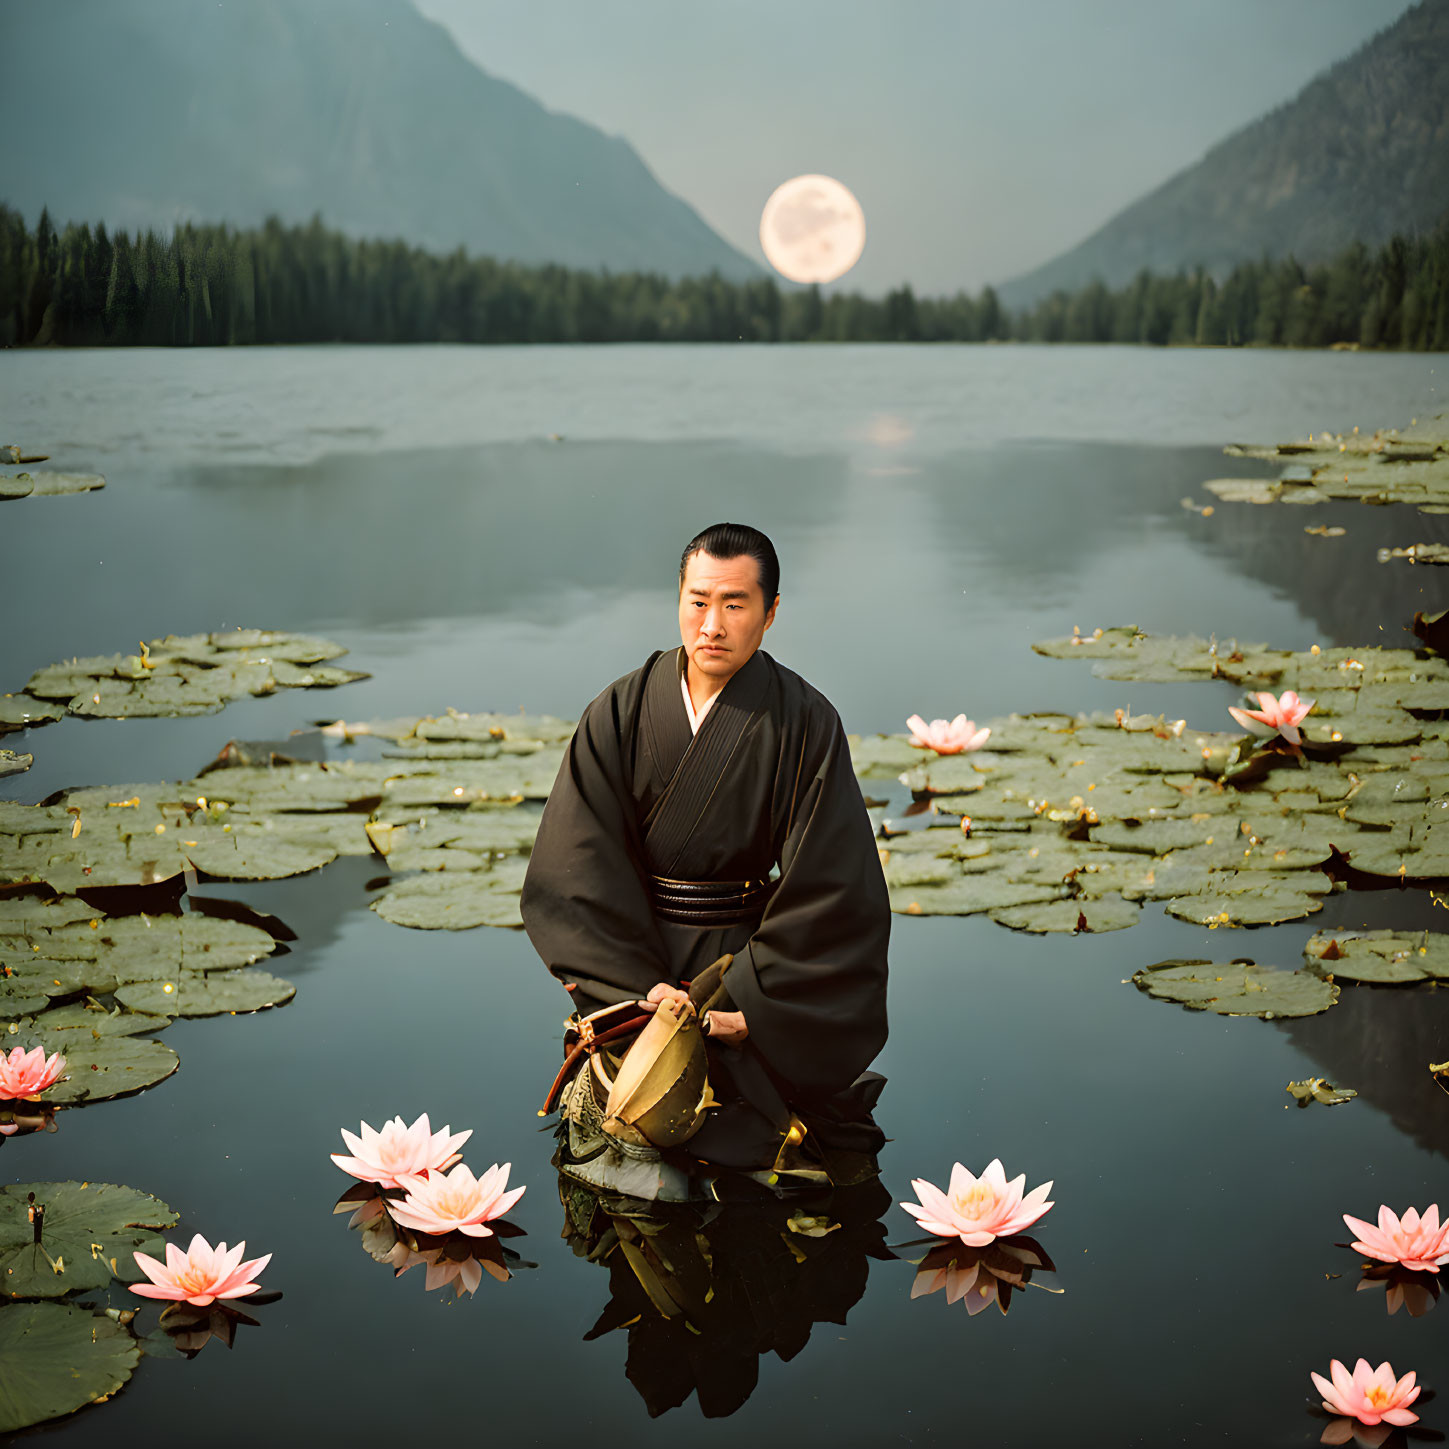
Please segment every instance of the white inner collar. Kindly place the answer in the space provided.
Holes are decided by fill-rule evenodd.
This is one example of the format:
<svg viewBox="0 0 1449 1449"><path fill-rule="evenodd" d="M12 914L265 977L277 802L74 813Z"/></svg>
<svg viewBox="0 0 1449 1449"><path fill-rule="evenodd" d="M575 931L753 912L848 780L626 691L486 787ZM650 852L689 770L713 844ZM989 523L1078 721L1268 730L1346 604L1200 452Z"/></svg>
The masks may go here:
<svg viewBox="0 0 1449 1449"><path fill-rule="evenodd" d="M680 676L681 687L685 706L691 728L692 734L697 734L700 724L714 702L718 695L711 696L697 712L693 704L689 689L686 669Z"/></svg>

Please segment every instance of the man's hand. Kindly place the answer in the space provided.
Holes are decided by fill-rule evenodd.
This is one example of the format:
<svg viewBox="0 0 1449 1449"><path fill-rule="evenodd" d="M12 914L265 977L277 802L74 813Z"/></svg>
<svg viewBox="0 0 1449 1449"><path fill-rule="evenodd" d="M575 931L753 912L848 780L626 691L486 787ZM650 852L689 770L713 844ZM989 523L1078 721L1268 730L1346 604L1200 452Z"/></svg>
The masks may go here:
<svg viewBox="0 0 1449 1449"><path fill-rule="evenodd" d="M708 1037L717 1044L740 1047L749 1035L743 1012L718 1010L706 1013L709 1022ZM681 988L662 982L654 986L640 1004L648 1011L656 1011L660 1002L671 1001L680 1007L689 1000L688 993Z"/></svg>
<svg viewBox="0 0 1449 1449"><path fill-rule="evenodd" d="M661 982L654 986L640 1004L647 1010L654 1011L662 1001L670 1001L681 1006L689 1000L688 993L681 988Z"/></svg>
<svg viewBox="0 0 1449 1449"><path fill-rule="evenodd" d="M742 1046L749 1034L743 1012L718 1010L706 1013L710 1024L708 1035L710 1041L725 1045L736 1047Z"/></svg>

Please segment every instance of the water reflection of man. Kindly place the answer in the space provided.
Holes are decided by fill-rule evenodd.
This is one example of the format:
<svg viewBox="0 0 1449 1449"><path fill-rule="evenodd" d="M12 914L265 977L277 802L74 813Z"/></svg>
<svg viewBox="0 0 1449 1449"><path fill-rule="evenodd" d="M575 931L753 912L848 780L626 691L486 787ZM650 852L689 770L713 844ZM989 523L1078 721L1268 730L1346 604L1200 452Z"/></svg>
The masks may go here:
<svg viewBox="0 0 1449 1449"><path fill-rule="evenodd" d="M779 564L768 537L747 525L718 524L692 539L681 556L678 600L681 647L652 653L641 667L611 684L585 709L544 811L521 896L525 928L548 968L570 988L579 1015L629 1000L683 999L680 984L726 953L734 953L723 998L708 1015L710 1084L719 1103L688 1146L691 1156L727 1167L768 1168L803 1126L816 1152L874 1153L884 1140L870 1114L884 1079L865 1070L885 1042L889 905L877 850L839 717L826 697L759 647L778 610Z"/></svg>
<svg viewBox="0 0 1449 1449"><path fill-rule="evenodd" d="M842 1324L866 1290L870 1259L890 1260L881 1217L891 1198L879 1180L783 1202L762 1194L753 1201L666 1206L595 1192L563 1176L559 1184L565 1212L564 1235L577 1255L608 1268L611 1295L586 1341L623 1327L628 1335L626 1373L653 1418L684 1403L695 1392L704 1417L727 1417L746 1401L757 1385L760 1358L771 1351L787 1363L805 1347L816 1322Z"/></svg>

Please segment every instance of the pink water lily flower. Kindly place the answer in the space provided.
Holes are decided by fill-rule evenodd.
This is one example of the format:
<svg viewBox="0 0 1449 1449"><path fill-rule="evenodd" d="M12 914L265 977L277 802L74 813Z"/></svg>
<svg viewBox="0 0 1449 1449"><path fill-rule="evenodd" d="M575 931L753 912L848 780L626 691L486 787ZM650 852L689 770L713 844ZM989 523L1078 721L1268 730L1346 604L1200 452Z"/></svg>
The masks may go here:
<svg viewBox="0 0 1449 1449"><path fill-rule="evenodd" d="M1269 737L1277 733L1290 744L1297 745L1301 743L1301 735L1298 726L1314 706L1314 701L1300 699L1294 691L1288 690L1278 697L1266 692L1256 694L1262 709L1254 710L1229 707L1229 713L1240 726L1259 737Z"/></svg>
<svg viewBox="0 0 1449 1449"><path fill-rule="evenodd" d="M66 1065L66 1057L54 1052L47 1058L43 1047L37 1046L28 1052L17 1046L9 1052L0 1051L0 1100L35 1100L40 1093L60 1079Z"/></svg>
<svg viewBox="0 0 1449 1449"><path fill-rule="evenodd" d="M1432 1204L1421 1217L1412 1206L1400 1218L1384 1204L1380 1206L1377 1226L1345 1214L1343 1220L1356 1237L1353 1248L1369 1257L1388 1263L1398 1263L1408 1270L1437 1273L1440 1265L1449 1261L1449 1220L1440 1225L1437 1204Z"/></svg>
<svg viewBox="0 0 1449 1449"><path fill-rule="evenodd" d="M998 1238L1022 1232L1055 1205L1046 1198L1053 1185L1050 1180L1023 1197L1024 1174L1008 1182L1000 1159L994 1159L977 1179L959 1161L954 1165L946 1194L925 1180L912 1180L921 1202L900 1204L927 1232L946 1238L958 1236L967 1246L982 1247Z"/></svg>
<svg viewBox="0 0 1449 1449"><path fill-rule="evenodd" d="M401 1116L394 1117L378 1132L364 1122L360 1124L360 1138L341 1128L341 1135L353 1155L330 1154L338 1168L366 1182L374 1182L385 1188L409 1188L429 1173L438 1172L455 1164L461 1155L457 1150L472 1134L472 1128L452 1135L448 1125L434 1134L427 1113L422 1113L411 1126L405 1125Z"/></svg>
<svg viewBox="0 0 1449 1449"><path fill-rule="evenodd" d="M914 747L933 750L939 755L955 754L977 750L983 746L992 731L988 728L978 729L963 713L949 721L939 718L927 723L921 716L914 714L905 722L912 733L909 742Z"/></svg>
<svg viewBox="0 0 1449 1449"><path fill-rule="evenodd" d="M525 1188L520 1187L511 1192L505 1191L511 1164L495 1165L477 1179L463 1162L447 1173L433 1173L412 1185L402 1202L388 1202L387 1209L396 1222L413 1230L430 1234L445 1234L456 1230L473 1237L492 1236L492 1230L485 1225L490 1221L503 1216L523 1195Z"/></svg>
<svg viewBox="0 0 1449 1449"><path fill-rule="evenodd" d="M166 1243L166 1264L138 1251L133 1253L136 1263L151 1281L131 1286L131 1292L149 1298L187 1302L198 1307L207 1307L217 1300L238 1298L257 1292L259 1285L252 1281L270 1262L271 1254L244 1263L245 1241L230 1249L224 1241L213 1248L202 1235L196 1234L184 1254L175 1244Z"/></svg>
<svg viewBox="0 0 1449 1449"><path fill-rule="evenodd" d="M1323 1397L1323 1407L1332 1413L1349 1416L1371 1426L1384 1422L1397 1426L1405 1426L1417 1422L1418 1416L1406 1407L1418 1398L1421 1389L1415 1384L1416 1374L1412 1370L1397 1381L1387 1360L1373 1370L1365 1359L1359 1358L1352 1374L1336 1358L1330 1364L1331 1382L1315 1372L1310 1376Z"/></svg>

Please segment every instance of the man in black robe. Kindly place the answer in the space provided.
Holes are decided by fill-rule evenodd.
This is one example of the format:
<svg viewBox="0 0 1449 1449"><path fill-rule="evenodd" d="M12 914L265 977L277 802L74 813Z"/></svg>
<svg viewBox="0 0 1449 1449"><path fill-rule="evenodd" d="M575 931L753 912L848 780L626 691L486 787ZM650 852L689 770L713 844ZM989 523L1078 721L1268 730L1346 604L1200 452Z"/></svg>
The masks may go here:
<svg viewBox="0 0 1449 1449"><path fill-rule="evenodd" d="M611 684L583 712L541 819L521 897L525 928L547 967L569 987L579 1016L622 1001L682 998L680 986L727 952L735 956L724 981L729 999L708 1015L710 1084L718 1103L687 1147L690 1157L721 1166L768 1170L803 1123L817 1159L874 1152L885 1141L869 1114L884 1080L866 1069L885 1042L889 904L876 846L839 717L825 696L758 647L778 608L778 562L768 538L750 527L721 523L692 539L680 561L680 649L652 652L643 666Z"/></svg>

